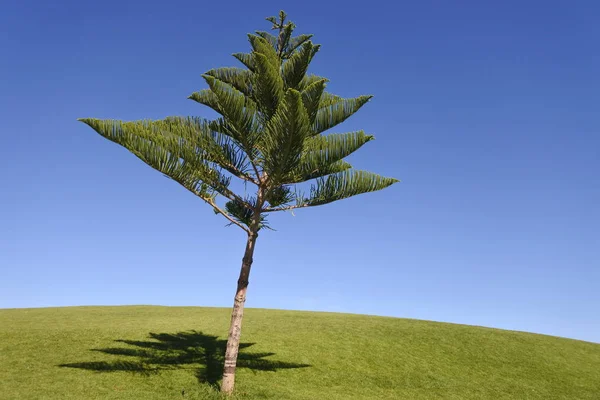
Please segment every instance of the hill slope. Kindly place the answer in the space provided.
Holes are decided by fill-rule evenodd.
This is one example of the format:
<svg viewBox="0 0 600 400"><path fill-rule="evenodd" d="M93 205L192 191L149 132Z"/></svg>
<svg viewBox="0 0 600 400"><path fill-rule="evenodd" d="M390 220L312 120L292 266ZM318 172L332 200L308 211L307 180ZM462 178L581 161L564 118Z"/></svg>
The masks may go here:
<svg viewBox="0 0 600 400"><path fill-rule="evenodd" d="M479 399L600 399L600 345L555 337L467 326L412 320L341 314L249 309L246 314L242 338L244 343L237 380L238 397L250 399ZM221 358L229 320L229 310L213 308L125 306L121 307L83 307L0 310L0 399L215 399L219 396L214 388L220 378Z"/></svg>

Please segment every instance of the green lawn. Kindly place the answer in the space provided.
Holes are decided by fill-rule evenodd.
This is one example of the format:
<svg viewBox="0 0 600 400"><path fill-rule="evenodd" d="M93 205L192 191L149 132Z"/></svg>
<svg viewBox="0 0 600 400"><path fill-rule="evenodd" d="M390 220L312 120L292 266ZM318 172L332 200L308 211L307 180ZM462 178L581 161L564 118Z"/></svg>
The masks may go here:
<svg viewBox="0 0 600 400"><path fill-rule="evenodd" d="M342 314L249 309L245 316L237 384L237 397L245 399L340 399L545 399L600 399L600 345L591 343L547 336L477 327L412 320ZM121 307L83 307L0 310L0 399L158 399L217 399L222 356L229 319L229 310L216 308L125 306Z"/></svg>

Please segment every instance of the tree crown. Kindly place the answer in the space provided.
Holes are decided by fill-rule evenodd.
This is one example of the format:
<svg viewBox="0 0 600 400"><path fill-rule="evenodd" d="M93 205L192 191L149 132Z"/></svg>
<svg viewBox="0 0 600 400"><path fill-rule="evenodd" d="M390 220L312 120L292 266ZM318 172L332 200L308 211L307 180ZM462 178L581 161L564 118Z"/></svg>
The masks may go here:
<svg viewBox="0 0 600 400"><path fill-rule="evenodd" d="M304 34L293 36L295 26L282 10L278 16L266 18L276 35L261 30L248 35L251 52L232 54L244 67L224 67L211 70L202 75L208 88L192 93L189 98L216 111L220 116L213 121L197 117L171 117L155 121L146 120L129 122L88 118L80 119L102 136L124 147L147 164L180 184L206 202L231 222L250 233L254 233L266 225L266 215L272 212L321 205L363 193L381 190L399 181L365 171L355 170L343 159L375 138L362 131L324 134L355 113L373 97L365 95L352 98L342 98L326 91L328 79L307 73L310 64L321 46L312 42L312 35ZM257 187L255 195L240 195L229 187L234 178ZM310 182L309 190L303 192L298 184Z"/></svg>

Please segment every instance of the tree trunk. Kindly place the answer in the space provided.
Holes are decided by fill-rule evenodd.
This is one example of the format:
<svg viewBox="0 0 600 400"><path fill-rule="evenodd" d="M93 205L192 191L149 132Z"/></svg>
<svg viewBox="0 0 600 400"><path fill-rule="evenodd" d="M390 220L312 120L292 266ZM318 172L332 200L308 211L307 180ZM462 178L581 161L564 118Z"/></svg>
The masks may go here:
<svg viewBox="0 0 600 400"><path fill-rule="evenodd" d="M254 248L257 237L257 233L252 231L248 234L248 238L237 286L237 290L235 295L228 338L225 355L223 377L221 389L222 393L230 394L233 392L237 359L240 341L242 321L249 276L253 259Z"/></svg>

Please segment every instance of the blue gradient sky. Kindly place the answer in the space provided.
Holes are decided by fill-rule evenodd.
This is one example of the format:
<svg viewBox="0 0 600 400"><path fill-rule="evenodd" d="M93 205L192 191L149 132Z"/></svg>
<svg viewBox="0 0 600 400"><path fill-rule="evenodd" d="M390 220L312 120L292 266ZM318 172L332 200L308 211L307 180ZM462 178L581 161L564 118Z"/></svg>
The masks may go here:
<svg viewBox="0 0 600 400"><path fill-rule="evenodd" d="M337 131L364 129L378 138L349 160L355 165L403 180L389 190L271 219L278 232L264 232L258 241L247 306L256 307L341 311L456 322L538 332L600 342L600 184L600 113L599 2L589 1L437 1L409 2L369 1L351 5L347 2L304 1L284 7L301 33L314 33L322 48L310 71L331 78L330 90L344 96L375 94L375 99ZM148 1L20 1L5 3L0 18L0 85L2 206L0 210L0 307L28 307L94 304L231 305L245 238L238 228L230 226L190 193L75 120L79 117L135 119L182 115L213 116L186 96L204 87L200 74L212 67L237 65L230 53L249 50L245 33L270 28L263 18L279 11L283 2L255 2Z"/></svg>

